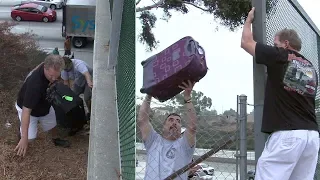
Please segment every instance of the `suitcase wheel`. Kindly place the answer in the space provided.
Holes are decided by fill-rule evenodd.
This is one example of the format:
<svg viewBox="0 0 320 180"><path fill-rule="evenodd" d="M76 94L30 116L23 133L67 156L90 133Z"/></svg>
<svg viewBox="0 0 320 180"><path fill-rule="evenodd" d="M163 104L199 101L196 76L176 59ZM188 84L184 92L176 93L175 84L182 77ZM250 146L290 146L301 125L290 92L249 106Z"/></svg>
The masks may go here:
<svg viewBox="0 0 320 180"><path fill-rule="evenodd" d="M145 93L145 88L141 88L140 91L141 93Z"/></svg>

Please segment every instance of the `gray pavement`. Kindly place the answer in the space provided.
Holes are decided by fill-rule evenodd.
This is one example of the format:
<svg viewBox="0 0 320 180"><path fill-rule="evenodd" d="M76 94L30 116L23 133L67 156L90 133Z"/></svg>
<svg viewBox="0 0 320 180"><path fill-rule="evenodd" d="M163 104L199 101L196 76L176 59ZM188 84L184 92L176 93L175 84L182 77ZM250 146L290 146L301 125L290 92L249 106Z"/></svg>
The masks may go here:
<svg viewBox="0 0 320 180"><path fill-rule="evenodd" d="M0 6L7 7L13 6L13 5L21 3L21 1L17 0L0 0Z"/></svg>

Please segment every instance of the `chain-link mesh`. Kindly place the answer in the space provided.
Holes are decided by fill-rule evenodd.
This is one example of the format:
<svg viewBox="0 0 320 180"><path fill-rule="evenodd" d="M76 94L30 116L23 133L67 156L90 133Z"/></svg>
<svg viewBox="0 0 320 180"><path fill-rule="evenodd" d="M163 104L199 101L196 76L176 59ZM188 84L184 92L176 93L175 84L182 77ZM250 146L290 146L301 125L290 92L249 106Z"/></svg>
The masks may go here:
<svg viewBox="0 0 320 180"><path fill-rule="evenodd" d="M299 13L292 5L290 1L286 0L278 0L278 2L274 8L275 8L274 12L266 22L266 36L267 36L266 40L268 45L273 45L274 35L280 30L287 28L296 30L302 41L302 45L301 54L302 54L313 63L314 66L317 67L317 71L319 72L318 59L318 51L317 40L318 36L311 28L305 20Z"/></svg>
<svg viewBox="0 0 320 180"><path fill-rule="evenodd" d="M319 35L313 30L307 22L306 18L302 16L300 11L296 9L294 3L290 0L278 0L276 4L273 8L273 14L269 16L266 22L266 38L268 46L273 44L274 37L277 31L287 28L296 30L302 41L302 45L301 54L305 56L309 60L310 60L314 66L315 66L319 77L319 67L320 39ZM317 120L320 126L320 114L317 112ZM319 177L320 169L317 167L316 175ZM316 100L320 98L320 94L318 89ZM316 104L319 106L319 103ZM318 162L319 165L319 159Z"/></svg>
<svg viewBox="0 0 320 180"><path fill-rule="evenodd" d="M199 97L198 100L194 97L192 101L195 107L197 114L196 147L193 156L193 164L191 159L186 165L183 172L185 172L191 177L188 179L194 179L205 178L219 180L235 180L237 176L237 163L236 154L239 154L239 127L237 119L237 110L230 109L219 116L215 110L207 110ZM178 95L174 100L171 100L161 103L153 98L151 102L151 112L147 113L143 111L141 100L143 101L145 97L137 97L137 120L139 123L139 113L146 114L156 132L160 135L163 133L164 126L167 116L171 113L178 113L181 117L182 130L188 128L188 120L187 111L182 100L181 102L182 95ZM170 156L179 156L174 159L177 161L182 158L187 158L181 153L169 152L169 150L163 151L167 148L162 149L161 159L159 160L159 157L150 157L154 154L150 153L150 152L161 150L157 146L166 147L162 144L159 144L150 149L148 155L144 144L142 140L142 133L138 122L137 125L137 132L136 157L137 161L136 174L136 180L141 180L146 177L147 180L151 179L153 171L158 171L167 174L164 169L157 169L160 167L151 167L150 174L146 173L147 163L150 164L154 163L153 161L159 161L165 163L166 159ZM251 113L247 117L248 121L247 128L249 143L247 143L248 151L248 170L254 170L254 155L253 151L254 147L253 140L253 119ZM183 145L178 146L178 148L183 148ZM183 173L175 172L180 175ZM187 164L196 166L186 166L189 165ZM155 140L153 143L157 143Z"/></svg>
<svg viewBox="0 0 320 180"><path fill-rule="evenodd" d="M121 29L118 56L118 61L116 69L116 76L117 98L119 124L120 148L121 166L122 180L135 180L135 33L135 0L124 0Z"/></svg>
<svg viewBox="0 0 320 180"><path fill-rule="evenodd" d="M316 103L316 112L317 120L319 128L320 128L320 105L319 90L318 88ZM320 176L320 151L319 153L318 160L315 176L315 180L317 180ZM318 50L317 48L318 54L318 58L319 58L318 63L320 59L320 57L319 59L320 53L320 36L318 36L317 39L317 44ZM318 66L317 71L318 69L318 74L320 71L320 66Z"/></svg>

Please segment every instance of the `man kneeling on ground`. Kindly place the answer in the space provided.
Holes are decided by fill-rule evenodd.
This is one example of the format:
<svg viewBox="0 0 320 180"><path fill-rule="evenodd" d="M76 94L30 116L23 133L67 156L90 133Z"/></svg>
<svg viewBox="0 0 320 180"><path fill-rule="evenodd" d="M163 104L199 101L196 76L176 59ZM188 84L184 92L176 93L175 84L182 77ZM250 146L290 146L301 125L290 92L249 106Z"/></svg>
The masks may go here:
<svg viewBox="0 0 320 180"><path fill-rule="evenodd" d="M20 132L21 134L19 142L15 149L15 152L17 149L17 155L21 156L25 156L28 146L28 142L35 139L37 134L37 125L39 121L44 131L51 131L53 143L57 146L68 147L71 145L67 140L63 140L57 137L56 123L56 119L55 112L53 108L50 103L46 99L47 93L47 89L49 84L57 80L60 76L61 71L64 67L64 62L63 58L59 55L49 55L44 62L37 67L28 75L19 92L18 97L16 104L16 108L18 112L18 116L20 120Z"/></svg>

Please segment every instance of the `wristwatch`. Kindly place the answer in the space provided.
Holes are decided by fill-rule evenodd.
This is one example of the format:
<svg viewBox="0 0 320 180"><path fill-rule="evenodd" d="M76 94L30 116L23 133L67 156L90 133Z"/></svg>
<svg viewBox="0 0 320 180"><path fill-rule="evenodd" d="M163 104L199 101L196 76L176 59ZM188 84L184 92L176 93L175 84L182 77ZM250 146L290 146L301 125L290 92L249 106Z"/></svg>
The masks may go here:
<svg viewBox="0 0 320 180"><path fill-rule="evenodd" d="M184 104L185 103L188 104L186 103L191 103L191 99L187 100L184 100Z"/></svg>

